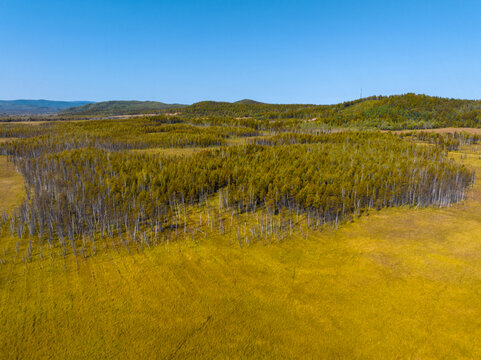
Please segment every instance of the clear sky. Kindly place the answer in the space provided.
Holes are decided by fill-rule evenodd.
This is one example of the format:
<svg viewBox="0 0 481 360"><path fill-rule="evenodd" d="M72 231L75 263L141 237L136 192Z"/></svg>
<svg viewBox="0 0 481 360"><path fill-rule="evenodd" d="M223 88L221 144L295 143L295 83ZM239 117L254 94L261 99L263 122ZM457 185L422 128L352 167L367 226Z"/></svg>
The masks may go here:
<svg viewBox="0 0 481 360"><path fill-rule="evenodd" d="M345 0L329 1L206 0L202 1L92 0L75 1L63 0L0 0L0 99L109 100L154 100L167 102L190 103L207 99L231 101L247 98L276 103L306 103L327 104L358 98L362 89L363 96L412 92L448 97L481 99L481 1L410 0L384 1Z"/></svg>

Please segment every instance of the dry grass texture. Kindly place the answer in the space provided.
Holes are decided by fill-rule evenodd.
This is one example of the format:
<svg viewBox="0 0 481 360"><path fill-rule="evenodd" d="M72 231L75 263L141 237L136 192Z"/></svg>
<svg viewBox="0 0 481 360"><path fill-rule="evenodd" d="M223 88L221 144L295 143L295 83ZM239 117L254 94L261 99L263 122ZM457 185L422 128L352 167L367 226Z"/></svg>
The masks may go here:
<svg viewBox="0 0 481 360"><path fill-rule="evenodd" d="M7 162L5 156L0 156L0 212L9 211L13 206L18 205L22 198L24 193L24 186L22 177L16 171L13 165Z"/></svg>

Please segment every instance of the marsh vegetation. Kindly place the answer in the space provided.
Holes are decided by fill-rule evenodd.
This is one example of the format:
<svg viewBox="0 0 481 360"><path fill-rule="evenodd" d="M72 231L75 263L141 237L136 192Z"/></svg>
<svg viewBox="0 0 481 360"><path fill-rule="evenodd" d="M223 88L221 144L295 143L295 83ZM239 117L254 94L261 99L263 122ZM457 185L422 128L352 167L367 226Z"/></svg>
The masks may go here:
<svg viewBox="0 0 481 360"><path fill-rule="evenodd" d="M470 337L478 335L481 308L476 293L481 285L479 261L481 242L471 235L481 228L481 191L475 180L481 168L479 135L459 129L443 134L414 131L395 133L348 127L336 128L294 118L285 120L255 113L263 104L236 104L236 113L221 115L215 106L211 114L152 115L129 119L0 124L0 198L3 206L0 218L0 332L0 357L36 358L49 356L82 358L135 357L141 352L147 357L263 356L296 358L301 353L333 358L478 357L481 349ZM252 109L248 117L237 116L244 107Z"/></svg>

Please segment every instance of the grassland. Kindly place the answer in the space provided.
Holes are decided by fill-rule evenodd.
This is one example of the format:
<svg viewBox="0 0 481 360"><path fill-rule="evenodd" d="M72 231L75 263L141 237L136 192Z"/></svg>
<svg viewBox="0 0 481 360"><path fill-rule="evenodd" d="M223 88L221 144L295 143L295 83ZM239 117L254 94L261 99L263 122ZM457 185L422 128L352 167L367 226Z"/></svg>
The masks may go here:
<svg viewBox="0 0 481 360"><path fill-rule="evenodd" d="M0 136L0 144L2 143L6 143L6 142L15 140L15 138L1 138Z"/></svg>
<svg viewBox="0 0 481 360"><path fill-rule="evenodd" d="M23 180L20 174L16 171L12 164L7 163L6 156L0 156L0 212L10 210L13 206L18 204L21 200L24 194L24 187Z"/></svg>
<svg viewBox="0 0 481 360"><path fill-rule="evenodd" d="M93 257L62 256L59 249L46 247L33 261L23 259L8 237L0 240L0 358L161 358L293 358L472 359L481 357L481 310L481 186L478 182L465 202L449 208L391 208L373 212L335 230L297 232L290 239L263 246L260 242L240 248L233 238L214 232L206 236L201 232L189 235L185 239L127 254L113 245L102 249ZM466 164L481 174L481 153L476 147L465 147L462 152L451 152L452 159ZM1 158L1 181L12 185L0 187L0 196L8 197L15 192L6 189L22 188L22 181Z"/></svg>

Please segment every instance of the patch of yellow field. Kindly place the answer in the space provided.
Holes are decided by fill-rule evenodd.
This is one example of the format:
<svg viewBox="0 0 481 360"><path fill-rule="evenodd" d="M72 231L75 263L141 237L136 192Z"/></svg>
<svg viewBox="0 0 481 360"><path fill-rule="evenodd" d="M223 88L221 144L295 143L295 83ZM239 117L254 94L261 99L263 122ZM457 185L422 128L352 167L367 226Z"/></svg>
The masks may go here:
<svg viewBox="0 0 481 360"><path fill-rule="evenodd" d="M40 120L38 121L16 121L4 122L0 121L0 124L8 124L6 125L13 124L32 125L39 125L44 124L50 122L48 121Z"/></svg>
<svg viewBox="0 0 481 360"><path fill-rule="evenodd" d="M464 203L444 209L393 208L371 213L334 231L310 232L306 239L301 233L292 239L266 246L260 243L240 248L235 241L214 233L159 246L129 255L110 249L89 258L62 257L60 249L44 246L42 259L24 262L15 251L1 252L4 241L0 241L0 358L245 358L422 359L481 359L481 251L481 185L477 184ZM478 153L452 153L453 158L475 168L481 175L481 160Z"/></svg>
<svg viewBox="0 0 481 360"><path fill-rule="evenodd" d="M22 176L17 172L12 164L8 163L5 156L0 156L0 212L7 211L11 210L15 205L19 205L24 194L24 182Z"/></svg>
<svg viewBox="0 0 481 360"><path fill-rule="evenodd" d="M8 138L1 138L0 136L0 144L15 140L18 138L12 138L14 137Z"/></svg>

